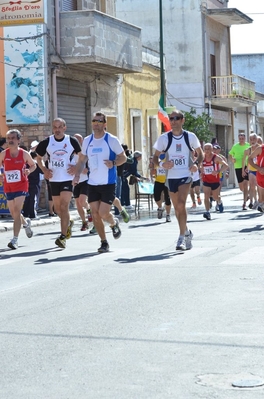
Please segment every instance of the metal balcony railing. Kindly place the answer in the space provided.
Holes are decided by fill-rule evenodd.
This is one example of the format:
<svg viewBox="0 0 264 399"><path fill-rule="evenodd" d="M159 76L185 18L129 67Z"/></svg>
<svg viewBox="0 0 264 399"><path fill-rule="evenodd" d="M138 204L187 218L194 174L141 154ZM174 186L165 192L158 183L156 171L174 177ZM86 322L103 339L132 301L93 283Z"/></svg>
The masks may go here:
<svg viewBox="0 0 264 399"><path fill-rule="evenodd" d="M249 80L237 75L230 75L226 76L211 76L210 78L211 96L213 98L245 98L243 99L254 101L255 97L255 82Z"/></svg>

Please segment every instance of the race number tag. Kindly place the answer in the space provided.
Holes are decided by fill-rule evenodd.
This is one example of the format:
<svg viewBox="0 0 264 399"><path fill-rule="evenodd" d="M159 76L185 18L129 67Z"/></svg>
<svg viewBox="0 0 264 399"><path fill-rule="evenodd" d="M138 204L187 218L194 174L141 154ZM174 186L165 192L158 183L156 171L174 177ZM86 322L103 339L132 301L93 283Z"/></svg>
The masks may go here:
<svg viewBox="0 0 264 399"><path fill-rule="evenodd" d="M178 155L177 157L177 155L172 158L172 159L174 163L174 168L181 169L179 168L184 168L188 167L188 164L187 157L183 155Z"/></svg>
<svg viewBox="0 0 264 399"><path fill-rule="evenodd" d="M19 170L13 170L11 171L5 171L5 175L7 183L13 183L20 182L21 180L21 171Z"/></svg>
<svg viewBox="0 0 264 399"><path fill-rule="evenodd" d="M52 160L51 163L51 168L54 169L61 169L65 168L65 164L64 160L59 159L57 160Z"/></svg>
<svg viewBox="0 0 264 399"><path fill-rule="evenodd" d="M214 167L212 166L205 166L204 169L204 174L207 175L212 174L213 170L214 172Z"/></svg>
<svg viewBox="0 0 264 399"><path fill-rule="evenodd" d="M157 167L157 175L162 176L166 175L166 172L164 168L159 167L158 169Z"/></svg>
<svg viewBox="0 0 264 399"><path fill-rule="evenodd" d="M96 154L92 154L89 160L90 160L90 164L91 168L95 170L96 169L98 169L98 155Z"/></svg>

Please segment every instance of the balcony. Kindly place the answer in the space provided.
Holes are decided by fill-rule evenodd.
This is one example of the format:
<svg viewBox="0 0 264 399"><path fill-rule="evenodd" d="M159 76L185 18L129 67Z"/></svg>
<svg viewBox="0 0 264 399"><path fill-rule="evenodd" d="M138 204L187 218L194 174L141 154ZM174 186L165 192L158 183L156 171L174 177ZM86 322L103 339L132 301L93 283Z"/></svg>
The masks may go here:
<svg viewBox="0 0 264 399"><path fill-rule="evenodd" d="M205 100L209 103L214 106L225 108L250 107L256 105L257 101L255 99L255 82L249 80L244 78L237 75L231 75L227 76L213 76L209 78L210 96Z"/></svg>
<svg viewBox="0 0 264 399"><path fill-rule="evenodd" d="M142 56L141 29L135 26L95 10L86 10L82 11L60 12L60 55L62 59L55 55L50 56L52 63L62 64L62 60L69 66L85 72L94 72L106 74L119 74L126 73L141 72L142 68Z"/></svg>

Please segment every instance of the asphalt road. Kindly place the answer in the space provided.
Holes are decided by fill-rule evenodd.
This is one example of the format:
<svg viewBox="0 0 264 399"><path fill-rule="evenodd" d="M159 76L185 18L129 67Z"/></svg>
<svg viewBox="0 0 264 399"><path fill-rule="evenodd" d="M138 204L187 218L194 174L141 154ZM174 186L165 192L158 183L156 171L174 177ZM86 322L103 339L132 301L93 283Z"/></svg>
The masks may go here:
<svg viewBox="0 0 264 399"><path fill-rule="evenodd" d="M193 249L182 254L175 252L175 242L178 236L178 230L174 215L170 224L156 219L155 213L142 212L139 219L133 218L129 224L122 223L122 237L115 241L107 227L111 252L98 255L99 238L80 231L80 222L76 221L73 230L73 237L68 241L66 250L59 250L54 243L59 231L58 223L40 226L36 221L33 238L29 239L21 232L18 251L9 250L6 245L12 235L10 231L0 233L0 386L1 398L8 399L174 399L259 399L264 397L264 386L254 387L264 382L264 340L263 321L264 299L263 290L264 216L256 211L241 211L241 197L229 196L224 199L225 210L223 214L213 213L211 222L202 218L203 206L188 215L189 226L194 234ZM250 388L237 388L231 385L249 384Z"/></svg>

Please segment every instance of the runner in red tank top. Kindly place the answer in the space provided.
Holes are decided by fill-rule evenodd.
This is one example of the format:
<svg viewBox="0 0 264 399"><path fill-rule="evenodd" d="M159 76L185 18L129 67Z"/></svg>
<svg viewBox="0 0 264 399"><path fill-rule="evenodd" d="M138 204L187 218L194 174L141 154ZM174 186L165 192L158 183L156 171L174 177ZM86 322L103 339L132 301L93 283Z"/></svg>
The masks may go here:
<svg viewBox="0 0 264 399"><path fill-rule="evenodd" d="M31 172L35 170L36 166L33 160L28 152L20 148L19 145L21 134L19 130L14 129L7 131L6 138L9 147L0 153L0 165L4 170L4 174L1 173L0 180L4 185L4 192L6 196L9 210L14 221L13 226L14 236L12 240L8 243L8 247L12 249L18 249L18 237L21 227L21 222L25 230L26 234L30 239L33 234L31 228L31 223L30 219L25 219L21 214L22 209L25 197L28 191L28 181L27 177Z"/></svg>
<svg viewBox="0 0 264 399"><path fill-rule="evenodd" d="M248 158L248 163L257 170L256 176L258 188L259 199L258 208L257 206L258 211L262 212L263 214L264 210L264 145L261 145L255 149L250 155Z"/></svg>
<svg viewBox="0 0 264 399"><path fill-rule="evenodd" d="M220 173L227 169L228 165L226 161L221 157L213 153L213 147L211 143L206 143L204 146L204 152L205 156L203 161L201 171L203 183L204 199L204 203L206 211L203 215L204 219L211 220L210 209L210 197L212 194L213 200L217 201L217 205L220 212L224 210L220 195Z"/></svg>

